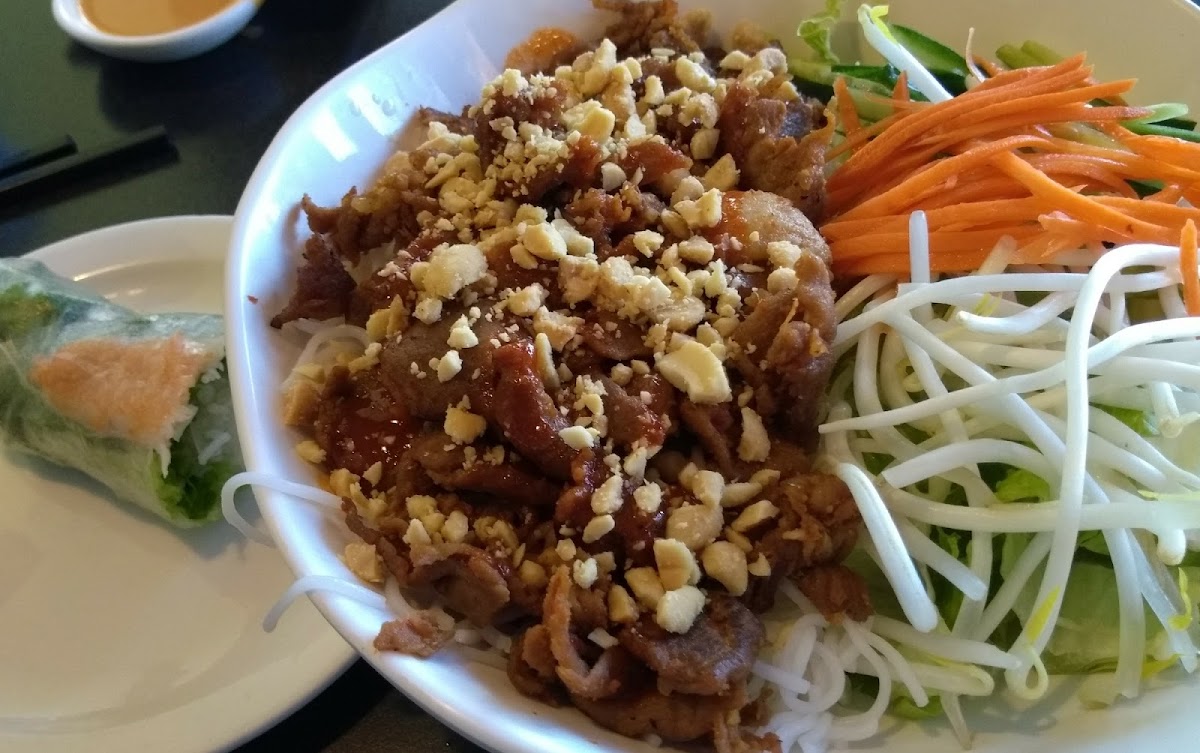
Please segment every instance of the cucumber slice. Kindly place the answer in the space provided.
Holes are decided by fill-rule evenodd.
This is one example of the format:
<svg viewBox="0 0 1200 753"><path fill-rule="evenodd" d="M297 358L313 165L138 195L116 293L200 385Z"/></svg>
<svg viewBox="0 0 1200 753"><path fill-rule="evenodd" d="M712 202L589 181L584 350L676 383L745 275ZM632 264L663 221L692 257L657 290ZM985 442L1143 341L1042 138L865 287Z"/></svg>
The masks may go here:
<svg viewBox="0 0 1200 753"><path fill-rule="evenodd" d="M1200 134L1194 131L1157 124L1143 123L1128 121L1122 124L1131 131L1140 135L1165 136L1192 142L1200 143Z"/></svg>
<svg viewBox="0 0 1200 753"><path fill-rule="evenodd" d="M923 65L928 69L953 73L965 78L969 72L965 59L952 49L941 43L926 36L912 28L897 24L888 24L889 28L896 40L915 57Z"/></svg>

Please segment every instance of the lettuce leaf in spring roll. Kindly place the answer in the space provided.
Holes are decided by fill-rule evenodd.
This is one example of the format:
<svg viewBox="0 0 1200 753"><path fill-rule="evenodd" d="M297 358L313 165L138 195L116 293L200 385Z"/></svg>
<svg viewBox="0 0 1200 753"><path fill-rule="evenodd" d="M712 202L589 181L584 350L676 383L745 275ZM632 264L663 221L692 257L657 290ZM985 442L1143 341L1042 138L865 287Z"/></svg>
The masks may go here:
<svg viewBox="0 0 1200 753"><path fill-rule="evenodd" d="M242 469L224 360L223 322L221 316L201 314L140 314L110 302L28 260L0 261L0 437L8 448L79 470L106 485L117 497L186 527L219 517L219 491L226 478Z"/></svg>

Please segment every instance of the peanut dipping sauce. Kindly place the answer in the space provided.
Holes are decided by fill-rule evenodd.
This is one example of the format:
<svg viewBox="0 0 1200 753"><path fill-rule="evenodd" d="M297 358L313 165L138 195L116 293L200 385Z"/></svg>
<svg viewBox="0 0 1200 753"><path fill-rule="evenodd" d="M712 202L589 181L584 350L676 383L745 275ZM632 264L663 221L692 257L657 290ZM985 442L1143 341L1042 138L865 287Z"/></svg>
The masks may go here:
<svg viewBox="0 0 1200 753"><path fill-rule="evenodd" d="M234 4L237 0L81 0L81 8L87 19L101 31L122 36L142 36L172 32L200 22L215 15Z"/></svg>

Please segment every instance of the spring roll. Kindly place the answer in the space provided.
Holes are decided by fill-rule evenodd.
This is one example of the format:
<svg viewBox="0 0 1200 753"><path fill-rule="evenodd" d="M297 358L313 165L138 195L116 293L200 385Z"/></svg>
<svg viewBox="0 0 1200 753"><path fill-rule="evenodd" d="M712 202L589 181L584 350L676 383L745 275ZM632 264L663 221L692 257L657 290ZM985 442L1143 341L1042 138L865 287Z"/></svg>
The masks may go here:
<svg viewBox="0 0 1200 753"><path fill-rule="evenodd" d="M224 359L223 323L221 316L189 313L146 315L128 310L50 272L43 264L26 260L0 260L0 438L8 448L82 471L107 486L116 497L185 527L202 523L220 516L219 492L224 481L242 468Z"/></svg>

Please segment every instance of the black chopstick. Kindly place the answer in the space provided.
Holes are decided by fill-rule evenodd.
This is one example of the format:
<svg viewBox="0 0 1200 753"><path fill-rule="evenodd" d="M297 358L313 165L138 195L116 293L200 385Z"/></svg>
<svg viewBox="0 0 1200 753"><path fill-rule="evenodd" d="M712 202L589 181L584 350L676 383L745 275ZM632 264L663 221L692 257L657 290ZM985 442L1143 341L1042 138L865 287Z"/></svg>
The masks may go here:
<svg viewBox="0 0 1200 753"><path fill-rule="evenodd" d="M102 174L106 171L158 153L173 151L173 146L164 127L156 126L120 138L97 148L80 151L67 157L32 168L0 180L0 206L25 198L33 193L68 181L88 178Z"/></svg>
<svg viewBox="0 0 1200 753"><path fill-rule="evenodd" d="M73 138L68 135L64 135L54 140L32 147L25 148L0 154L0 178L50 162L76 153L76 144Z"/></svg>

